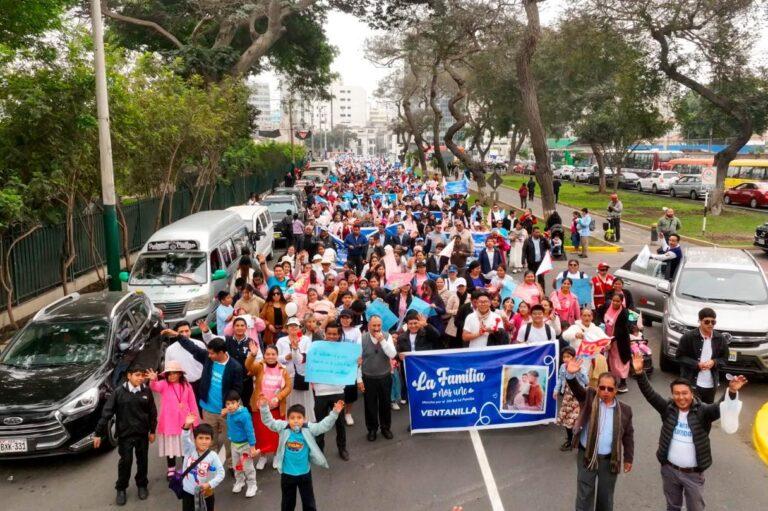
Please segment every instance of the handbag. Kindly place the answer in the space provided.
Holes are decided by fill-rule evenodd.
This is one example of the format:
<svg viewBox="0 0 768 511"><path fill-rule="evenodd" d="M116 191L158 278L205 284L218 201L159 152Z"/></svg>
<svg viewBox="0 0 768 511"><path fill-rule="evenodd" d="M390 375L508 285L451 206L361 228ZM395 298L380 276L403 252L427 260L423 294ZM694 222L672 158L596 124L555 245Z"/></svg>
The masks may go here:
<svg viewBox="0 0 768 511"><path fill-rule="evenodd" d="M720 403L720 423L723 431L728 434L733 434L737 432L739 427L739 416L742 406L742 402L738 398L738 392L736 398L732 399L731 400L730 393L727 389L724 398Z"/></svg>
<svg viewBox="0 0 768 511"><path fill-rule="evenodd" d="M184 493L183 486L183 479L193 470L197 467L197 465L211 452L209 448L189 466L183 472L175 471L168 484L170 489L175 493L178 499L182 499Z"/></svg>
<svg viewBox="0 0 768 511"><path fill-rule="evenodd" d="M306 380L304 375L302 375L297 372L296 371L293 380L293 389L295 390L304 391L309 390L309 384Z"/></svg>

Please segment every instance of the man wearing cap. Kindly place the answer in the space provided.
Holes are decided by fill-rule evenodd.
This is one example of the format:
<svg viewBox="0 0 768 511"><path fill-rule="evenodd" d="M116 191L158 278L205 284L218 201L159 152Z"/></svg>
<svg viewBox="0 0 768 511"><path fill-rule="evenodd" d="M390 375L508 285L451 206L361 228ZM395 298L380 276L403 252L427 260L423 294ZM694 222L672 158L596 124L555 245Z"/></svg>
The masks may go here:
<svg viewBox="0 0 768 511"><path fill-rule="evenodd" d="M605 304L606 294L609 291L613 289L614 276L608 272L609 268L608 264L604 262L600 262L597 267L597 275L592 278L593 296L593 302L596 309Z"/></svg>
<svg viewBox="0 0 768 511"><path fill-rule="evenodd" d="M447 237L443 230L443 226L442 222L438 222L435 226L433 230L427 234L427 249L430 254L437 253L441 250L437 247L442 243L444 249Z"/></svg>
<svg viewBox="0 0 768 511"><path fill-rule="evenodd" d="M321 260L321 270L319 275L325 283L328 277L331 277L335 280L337 276L337 272L331 268L331 262L326 260Z"/></svg>
<svg viewBox="0 0 768 511"><path fill-rule="evenodd" d="M621 214L623 210L623 204L619 199L617 194L613 193L610 197L610 201L607 207L607 218L609 223L615 234L615 241L620 242L620 224Z"/></svg>
<svg viewBox="0 0 768 511"><path fill-rule="evenodd" d="M315 272L320 278L322 275L322 263L323 259L322 255L318 254L315 254L312 258L311 263L312 261L312 268Z"/></svg>
<svg viewBox="0 0 768 511"><path fill-rule="evenodd" d="M459 282L462 281L464 282L464 286L466 286L466 281L462 278L458 278L458 268L456 265L450 264L447 269L448 277L445 282L447 288L451 291L457 292L458 290Z"/></svg>

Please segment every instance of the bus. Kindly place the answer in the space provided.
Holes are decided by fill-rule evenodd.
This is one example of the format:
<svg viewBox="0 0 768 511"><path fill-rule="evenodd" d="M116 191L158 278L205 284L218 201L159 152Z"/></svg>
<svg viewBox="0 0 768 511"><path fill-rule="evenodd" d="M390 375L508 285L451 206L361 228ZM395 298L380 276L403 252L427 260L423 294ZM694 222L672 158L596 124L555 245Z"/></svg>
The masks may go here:
<svg viewBox="0 0 768 511"><path fill-rule="evenodd" d="M638 150L630 153L625 157L622 170L635 173L642 177L655 170L671 170L670 163L672 160L682 158L685 154L680 151L658 150Z"/></svg>
<svg viewBox="0 0 768 511"><path fill-rule="evenodd" d="M731 162L725 180L725 189L732 188L744 182L757 182L768 183L768 159L736 159Z"/></svg>
<svg viewBox="0 0 768 511"><path fill-rule="evenodd" d="M676 172L682 176L687 175L701 176L703 169L713 167L714 165L714 157L707 157L699 158L693 157L691 158L677 158L669 161L669 169Z"/></svg>

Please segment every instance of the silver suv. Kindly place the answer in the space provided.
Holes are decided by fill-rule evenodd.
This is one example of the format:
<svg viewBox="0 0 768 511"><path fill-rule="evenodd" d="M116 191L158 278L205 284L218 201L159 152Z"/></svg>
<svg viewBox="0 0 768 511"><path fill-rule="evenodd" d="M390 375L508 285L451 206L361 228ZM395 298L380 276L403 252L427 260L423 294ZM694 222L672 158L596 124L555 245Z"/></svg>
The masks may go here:
<svg viewBox="0 0 768 511"><path fill-rule="evenodd" d="M683 260L672 282L665 280L663 269L657 266L659 262L652 260L647 270L639 269L632 260L616 273L627 282L636 303L648 319L662 319L662 346L660 356L660 367L666 371L676 370L674 361L679 340L683 333L698 326L698 311L704 307L712 307L717 313L717 330L730 338L728 366L722 369L747 374L768 374L768 282L761 268L751 254L744 250L706 247L689 247L684 252Z"/></svg>

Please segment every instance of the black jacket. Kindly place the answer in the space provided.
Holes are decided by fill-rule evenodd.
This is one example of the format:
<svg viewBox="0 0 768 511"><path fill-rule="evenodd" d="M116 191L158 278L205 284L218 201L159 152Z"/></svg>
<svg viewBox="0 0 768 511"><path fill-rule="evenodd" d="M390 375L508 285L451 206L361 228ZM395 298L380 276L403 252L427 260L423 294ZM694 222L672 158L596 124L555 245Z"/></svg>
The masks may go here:
<svg viewBox="0 0 768 511"><path fill-rule="evenodd" d="M697 467L700 471L706 470L712 463L709 435L712 423L720 418L720 403L725 395L715 404L704 404L696 398L690 408L687 419L692 435L696 453ZM678 420L679 410L673 400L664 397L654 391L645 373L645 371L635 376L642 393L651 406L660 414L662 421L662 426L659 439L659 446L656 454L658 461L662 464L666 463L673 432ZM735 393L730 397L735 398Z"/></svg>
<svg viewBox="0 0 768 511"><path fill-rule="evenodd" d="M415 344L415 351L422 351L438 349L442 348L441 337L438 331L432 325L427 325L421 329L417 333ZM397 343L397 348L399 353L407 352L411 352L410 332L407 330L398 334Z"/></svg>
<svg viewBox="0 0 768 511"><path fill-rule="evenodd" d="M126 382L116 388L108 398L102 411L101 417L95 429L95 434L103 439L106 435L108 425L111 417L116 416L116 432L118 438L125 438L133 436L147 436L151 433L155 433L157 425L157 411L154 401L153 394L147 385L142 384L139 392L131 393L128 389L128 383Z"/></svg>
<svg viewBox="0 0 768 511"><path fill-rule="evenodd" d="M543 237L538 238L541 240L540 245L541 250L540 253L541 259L537 263L535 260L535 248L532 241L533 237L528 237L525 241L522 248L523 254L523 258L525 261L529 270L535 271L541 263L545 255L545 253L550 247L549 241Z"/></svg>
<svg viewBox="0 0 768 511"><path fill-rule="evenodd" d="M634 310L634 302L632 293L626 289L622 290L626 304L626 309ZM605 303L610 303L613 295L616 292L612 289L605 293Z"/></svg>
<svg viewBox="0 0 768 511"><path fill-rule="evenodd" d="M439 262L435 260L435 255L430 255L427 260L427 272L435 274L441 274L443 269L449 264L449 258L444 256L438 256Z"/></svg>
<svg viewBox="0 0 768 511"><path fill-rule="evenodd" d="M676 353L676 359L680 366L680 375L695 386L699 370L698 365L702 350L703 344L703 340L699 328L693 328L681 336ZM723 335L717 332L713 332L712 339L712 359L716 362L711 371L716 388L719 383L720 370L727 362L729 354L728 344Z"/></svg>
<svg viewBox="0 0 768 511"><path fill-rule="evenodd" d="M213 361L209 358L207 349L201 348L193 343L188 338L180 337L178 341L199 363L203 364L203 371L198 385L199 393L197 397L199 402L207 399L212 377ZM244 371L243 366L230 355L225 367L222 377L222 403L224 403L227 393L231 390L235 390L239 393L242 393L243 387Z"/></svg>
<svg viewBox="0 0 768 511"><path fill-rule="evenodd" d="M624 306L616 319L613 332L613 343L617 346L621 360L625 363L630 362L632 357L631 348L631 343L629 337L629 318L628 309ZM607 308L611 305L609 301L597 308L595 316L595 323L598 324L604 323L604 319Z"/></svg>

